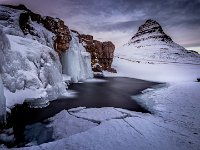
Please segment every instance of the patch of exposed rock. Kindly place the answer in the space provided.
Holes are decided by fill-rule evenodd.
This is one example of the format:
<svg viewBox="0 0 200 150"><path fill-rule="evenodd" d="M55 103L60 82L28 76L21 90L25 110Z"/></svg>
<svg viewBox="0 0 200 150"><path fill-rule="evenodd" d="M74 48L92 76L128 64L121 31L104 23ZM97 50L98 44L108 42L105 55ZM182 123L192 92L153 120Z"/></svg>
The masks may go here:
<svg viewBox="0 0 200 150"><path fill-rule="evenodd" d="M113 60L114 53L115 47L115 46L111 41L103 42L98 41L93 39L93 36L90 35L80 34L79 37L80 40L83 44L88 52L90 52L92 60L92 68L94 72L103 72L101 71L106 70L112 72L116 72L116 70L115 69L111 67Z"/></svg>
<svg viewBox="0 0 200 150"><path fill-rule="evenodd" d="M55 34L54 38L53 36L54 45L53 45L56 52L61 56L62 52L64 52L69 48L69 44L71 40L70 30L69 29L64 23L65 22L60 19L56 18L53 18L49 16L43 17L39 14L34 13L22 5L23 6L19 5L24 9L24 12L20 14L19 21L19 25L24 34L30 34L34 36L40 36L34 30L34 29L31 25L30 20L33 21L37 22L38 24L42 24L45 28Z"/></svg>
<svg viewBox="0 0 200 150"><path fill-rule="evenodd" d="M172 43L173 42L171 38L167 35L166 35L161 26L157 21L150 19L148 19L144 24L139 27L138 31L132 38L129 44L133 43L134 44L139 43L145 40L150 39L155 39L156 41L160 41L168 43Z"/></svg>

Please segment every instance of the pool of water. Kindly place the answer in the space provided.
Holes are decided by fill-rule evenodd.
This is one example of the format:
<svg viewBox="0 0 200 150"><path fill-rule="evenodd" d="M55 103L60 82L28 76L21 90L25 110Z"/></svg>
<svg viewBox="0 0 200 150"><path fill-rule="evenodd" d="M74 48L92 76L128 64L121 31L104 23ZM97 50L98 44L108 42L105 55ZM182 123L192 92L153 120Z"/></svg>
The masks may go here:
<svg viewBox="0 0 200 150"><path fill-rule="evenodd" d="M145 81L136 79L120 77L115 78L104 78L105 82L89 82L84 83L72 84L68 88L77 92L76 97L59 99L50 102L50 104L48 107L37 109L29 108L25 105L19 105L12 109L12 122L16 139L16 143L23 143L25 140L25 134L31 136L32 129L28 130L30 131L25 130L27 125L29 125L40 122L44 121L44 120L53 116L61 111L65 109L69 109L77 107L97 108L104 107L114 107L126 109L133 111L141 112L146 113L151 113L141 106L134 100L130 97L138 94L143 90L156 85L159 83ZM40 125L40 129L44 129L41 127ZM42 142L48 142L47 140ZM52 134L48 132L49 135Z"/></svg>

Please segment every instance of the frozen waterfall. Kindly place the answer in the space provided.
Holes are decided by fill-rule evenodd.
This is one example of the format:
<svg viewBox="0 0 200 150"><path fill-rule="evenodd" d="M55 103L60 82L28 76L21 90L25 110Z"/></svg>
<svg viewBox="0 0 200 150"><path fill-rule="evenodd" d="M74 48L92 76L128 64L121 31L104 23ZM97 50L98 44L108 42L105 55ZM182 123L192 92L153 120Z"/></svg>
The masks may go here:
<svg viewBox="0 0 200 150"><path fill-rule="evenodd" d="M72 40L71 40L69 49L65 52L62 58L63 71L63 75L64 74L71 76L72 80L72 82L75 82L82 81L88 78L92 78L93 76L93 74L91 66L91 57L90 53L86 52L86 50L83 46L82 43L79 43L79 39L77 34L72 32Z"/></svg>

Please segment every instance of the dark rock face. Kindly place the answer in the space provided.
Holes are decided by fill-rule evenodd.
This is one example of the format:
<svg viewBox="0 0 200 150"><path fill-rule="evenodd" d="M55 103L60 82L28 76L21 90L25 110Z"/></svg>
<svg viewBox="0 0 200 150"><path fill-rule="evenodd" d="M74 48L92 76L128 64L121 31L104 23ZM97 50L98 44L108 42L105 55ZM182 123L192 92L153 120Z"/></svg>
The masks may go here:
<svg viewBox="0 0 200 150"><path fill-rule="evenodd" d="M116 72L116 70L112 68L111 67L113 60L114 53L115 47L115 45L111 42L110 41L106 42L101 42L93 39L93 36L89 35L82 34L78 36L81 42L83 42L84 45L87 51L90 52L92 60L92 68L94 72L103 72L101 71L106 70L112 72Z"/></svg>
<svg viewBox="0 0 200 150"><path fill-rule="evenodd" d="M70 31L68 27L63 23L65 22L59 19L55 19L51 17L46 17L43 21L44 27L48 29L49 31L53 32L56 36L54 38L54 47L57 52L58 52L59 56L61 56L62 52L65 52L69 47L71 39Z"/></svg>
<svg viewBox="0 0 200 150"><path fill-rule="evenodd" d="M41 17L41 15L33 13L33 12L29 10L24 6L26 11L25 12L20 14L19 20L19 24L21 29L25 35L28 34L30 34L34 36L38 36L37 34L31 26L29 20L30 18L32 21L36 21L37 23L41 23L45 28L55 34L54 41L54 48L57 53L61 56L62 52L66 51L69 47L69 44L71 40L70 31L68 27L63 23L65 22L57 18L56 19L48 16L46 17Z"/></svg>
<svg viewBox="0 0 200 150"><path fill-rule="evenodd" d="M147 20L144 24L139 27L138 31L132 38L130 43L128 44L133 43L140 43L140 42L145 40L148 39L156 39L157 41L161 41L169 43L172 43L173 42L171 38L167 35L164 32L161 26L157 21L149 19L150 20Z"/></svg>

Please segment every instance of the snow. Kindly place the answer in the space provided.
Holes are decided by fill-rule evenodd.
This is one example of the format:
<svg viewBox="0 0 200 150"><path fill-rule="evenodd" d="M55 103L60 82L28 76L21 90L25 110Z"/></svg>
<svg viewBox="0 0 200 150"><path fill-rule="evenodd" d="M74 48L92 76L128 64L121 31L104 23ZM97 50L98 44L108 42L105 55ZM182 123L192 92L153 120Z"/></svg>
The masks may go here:
<svg viewBox="0 0 200 150"><path fill-rule="evenodd" d="M144 47L137 48L135 45L126 45L117 49L116 50L115 56L122 58L127 59L134 61L138 61L155 62L170 62L188 64L186 63L195 64L200 64L200 55L196 53L191 52L184 49L184 48L174 44L173 46L164 44L156 45L155 42L154 43L155 45L151 45ZM142 44L146 44L144 41ZM150 41L149 41L150 43L152 42Z"/></svg>
<svg viewBox="0 0 200 150"><path fill-rule="evenodd" d="M71 34L72 36L72 40L71 40L69 49L66 51L62 58L63 72L65 74L71 76L73 82L83 81L83 80L94 77L93 76L93 75L91 67L91 57L89 53L87 52L86 51L82 44L83 43L79 43L79 39L77 34L72 32Z"/></svg>
<svg viewBox="0 0 200 150"><path fill-rule="evenodd" d="M156 63L150 64L145 62L141 62L139 63L124 59L119 58L115 58L113 62L113 66L117 71L117 75L116 73L112 73L104 72L105 77L106 76L122 76L135 78L152 81L161 82L175 82L192 81L196 81L196 80L200 75L200 65L185 64L173 63Z"/></svg>
<svg viewBox="0 0 200 150"><path fill-rule="evenodd" d="M28 38L36 40L40 43L47 46L52 48L54 47L53 44L53 38L55 35L55 34L49 31L44 27L43 26L42 24L37 24L39 23L32 21L30 18L29 22L30 26L31 26L33 31L35 35L36 35L38 36L29 35L31 34L26 35L26 38Z"/></svg>
<svg viewBox="0 0 200 150"><path fill-rule="evenodd" d="M200 70L199 65L172 63L158 63L150 64L146 62L141 62L139 63L114 57L113 67L117 68L118 73L116 74L104 72L104 76L124 76L134 78L138 78L153 81L162 82L160 83L167 82L165 84L144 90L141 94L133 97L135 99L142 105L152 112L154 114L149 114L131 111L118 108L89 108L81 107L62 112L56 116L63 116L61 117L51 117L52 121L56 120L54 125L50 126L54 128L54 136L60 139L49 143L45 143L38 146L27 147L19 149L33 150L46 150L44 149L52 150L57 148L62 149L68 149L107 150L114 149L119 150L124 149L128 150L139 149L147 150L151 149L158 150L162 149L166 150L170 149L177 150L199 149L200 130L199 126L200 122L200 116L199 118L200 109L199 96L200 84L195 80L200 74ZM78 126L75 122L75 128L70 124L69 127L74 129L70 132L66 132L66 125L65 121L58 121L69 117L69 115L92 123L96 123L96 125L88 128L82 132L76 128ZM68 136L71 132L75 133ZM76 120L74 117L72 120ZM84 125L79 128L83 128Z"/></svg>
<svg viewBox="0 0 200 150"><path fill-rule="evenodd" d="M0 12L1 16L5 16L3 17L7 19L1 19L0 22L0 28L2 28L5 33L10 35L21 36L19 37L24 37L24 35L22 31L19 26L19 18L20 14L24 11L20 10L14 9L8 7L2 6L0 6Z"/></svg>
<svg viewBox="0 0 200 150"><path fill-rule="evenodd" d="M63 111L50 119L54 122L50 125L54 130L54 136L57 135L56 138L61 139L53 142L41 144L42 145L23 148L18 148L24 150L46 150L44 149L52 150L56 148L69 150L74 149L101 150L107 150L114 149L119 150L124 149L128 150L139 149L147 150L151 149L158 150L162 147L162 149L166 150L171 149L177 150L198 149L200 145L198 141L199 135L194 136L190 131L184 130L183 131L183 127L176 124L170 120L167 120L161 116L136 112L125 110L118 108L101 108L100 110L96 108L90 109L84 108L79 110L85 113L84 117L76 112L77 117L76 119L69 115L67 111ZM90 120L89 116L95 117L97 114L93 111L102 112L95 118L104 118L108 111L112 112L113 117L110 117L106 119L102 119L99 125L96 125L88 127L88 124L89 120L91 123L95 120ZM79 129L83 128L84 125L88 129L82 132ZM86 125L77 119L82 119L86 121ZM65 120L69 120L69 122L65 122ZM66 124L69 124L68 129ZM80 128L77 126L82 125ZM83 118L86 116L88 118Z"/></svg>
<svg viewBox="0 0 200 150"><path fill-rule="evenodd" d="M125 110L120 108L82 108L73 109L69 112L78 118L80 118L101 124L88 130L47 144L43 144L39 146L31 147L25 149L54 149L59 145L59 149L85 149L90 150L100 149L105 150L114 149L118 150L123 149L129 150L136 149L142 149L146 150L150 149L159 150L162 146L162 149L174 149L176 150L199 149L200 130L199 126L200 122L199 113L200 104L199 101L200 93L198 92L200 89L200 84L195 81L200 72L198 65L188 65L168 63L159 63L153 64L143 63L139 63L117 58L115 58L113 66L117 68L119 74L110 74L104 72L105 75L109 75L133 77L137 77L148 80L160 82L167 82L166 86L161 88L155 87L143 91L142 94L134 97L138 102L153 112L153 114L147 114Z"/></svg>
<svg viewBox="0 0 200 150"><path fill-rule="evenodd" d="M78 117L85 118L88 120L90 120L94 122L101 122L112 119L117 118L115 119L120 118L122 118L126 116L126 114L123 114L119 112L113 108L107 107L109 108L93 108L83 109L77 112L71 113L74 115Z"/></svg>
<svg viewBox="0 0 200 150"><path fill-rule="evenodd" d="M163 88L154 90L154 91L147 92L144 94L134 97L135 98L139 101L144 104L145 103L152 102L150 103L154 105L147 104L145 105L147 108L152 110L156 115L161 116L166 120L170 122L171 121L173 120L173 124L174 123L179 127L184 129L183 131L189 130L188 134L192 137L192 134L194 137L194 133L200 133L200 127L199 129L200 119L200 115L199 117L200 109L200 93L198 92L200 89L200 84L197 82L184 82L182 83L177 83L171 84ZM196 136L200 138L200 134Z"/></svg>
<svg viewBox="0 0 200 150"><path fill-rule="evenodd" d="M7 34L12 35L29 38L30 39L36 40L40 43L42 44L50 47L53 48L53 41L52 37L56 35L46 29L42 24L39 24L35 21L31 21L33 20L29 19L29 23L31 30L34 34L34 35L29 34L25 35L24 34L20 28L19 23L19 18L21 13L25 11L21 10L19 10L10 8L8 7L0 6L0 12L1 16L3 16L8 19L1 19L0 22L0 27L3 28L4 32Z"/></svg>
<svg viewBox="0 0 200 150"><path fill-rule="evenodd" d="M165 34L162 28L159 23L153 20L147 20L144 24L140 26L137 32L131 39L129 42L121 47L117 48L115 52L115 56L133 61L147 61L152 63L153 62L168 62L187 64L200 64L200 55L196 52L187 50L183 47L174 42L173 41L169 36Z"/></svg>
<svg viewBox="0 0 200 150"><path fill-rule="evenodd" d="M55 116L49 119L49 121L52 121L48 127L53 127L53 138L58 140L59 139L65 138L78 133L83 132L98 125L98 124L79 118L75 117L74 116L69 114L67 110L64 110Z"/></svg>
<svg viewBox="0 0 200 150"><path fill-rule="evenodd" d="M47 93L46 93L45 89L32 89L18 90L14 93L9 91L9 90L5 88L4 91L4 92L6 96L7 102L6 100L6 105L7 107L11 107L15 105L16 104L23 104L24 100L28 98L30 99L33 98L33 99L36 98L40 98L37 96L45 97ZM42 93L39 93L40 92Z"/></svg>

